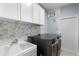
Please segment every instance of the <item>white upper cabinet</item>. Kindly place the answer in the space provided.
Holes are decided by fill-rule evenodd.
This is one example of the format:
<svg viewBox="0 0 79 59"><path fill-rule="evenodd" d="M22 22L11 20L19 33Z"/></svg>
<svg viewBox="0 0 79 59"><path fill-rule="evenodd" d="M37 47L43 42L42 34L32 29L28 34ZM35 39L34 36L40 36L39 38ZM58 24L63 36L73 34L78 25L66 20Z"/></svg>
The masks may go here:
<svg viewBox="0 0 79 59"><path fill-rule="evenodd" d="M39 5L35 3L31 4L23 3L0 3L0 17L5 18L7 18L11 20L11 19L23 21L32 23L42 25L46 24L45 23L45 18L44 20L45 14L44 16L45 12L44 9Z"/></svg>
<svg viewBox="0 0 79 59"><path fill-rule="evenodd" d="M39 13L40 13L39 10L39 5L35 3L33 5L33 23L40 24L39 19L40 18Z"/></svg>
<svg viewBox="0 0 79 59"><path fill-rule="evenodd" d="M32 22L32 4L22 3L21 4L21 20L24 21L28 22Z"/></svg>
<svg viewBox="0 0 79 59"><path fill-rule="evenodd" d="M40 23L41 25L45 25L45 11L41 6L40 8Z"/></svg>
<svg viewBox="0 0 79 59"><path fill-rule="evenodd" d="M33 22L40 25L44 25L45 23L45 12L43 8L39 5L34 3L33 6Z"/></svg>
<svg viewBox="0 0 79 59"><path fill-rule="evenodd" d="M18 9L18 4L16 3L0 3L0 17L8 18L13 19L19 20Z"/></svg>

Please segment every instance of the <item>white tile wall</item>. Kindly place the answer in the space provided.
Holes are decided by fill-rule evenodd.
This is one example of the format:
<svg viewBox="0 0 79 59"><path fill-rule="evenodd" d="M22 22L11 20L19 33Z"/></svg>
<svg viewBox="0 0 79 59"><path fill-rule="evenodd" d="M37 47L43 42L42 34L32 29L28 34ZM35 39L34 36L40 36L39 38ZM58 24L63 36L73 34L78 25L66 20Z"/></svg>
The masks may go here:
<svg viewBox="0 0 79 59"><path fill-rule="evenodd" d="M9 43L13 40L17 38L20 39L22 38L22 41L24 39L25 40L26 39L28 35L35 35L40 33L40 26L38 25L33 24L29 24L24 22L15 21L15 22L8 21L4 21L0 20L0 45L8 44Z"/></svg>

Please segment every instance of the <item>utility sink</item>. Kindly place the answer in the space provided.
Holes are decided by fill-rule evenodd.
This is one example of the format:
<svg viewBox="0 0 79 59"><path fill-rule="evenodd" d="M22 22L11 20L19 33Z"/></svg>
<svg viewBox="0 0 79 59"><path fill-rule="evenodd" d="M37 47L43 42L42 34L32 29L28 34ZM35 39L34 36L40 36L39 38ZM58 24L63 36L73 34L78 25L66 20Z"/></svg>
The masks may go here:
<svg viewBox="0 0 79 59"><path fill-rule="evenodd" d="M27 42L25 43L15 44L10 47L9 45L4 46L0 46L0 56L30 56L35 55L36 57L37 53L37 46L31 43ZM34 51L33 53L31 52Z"/></svg>

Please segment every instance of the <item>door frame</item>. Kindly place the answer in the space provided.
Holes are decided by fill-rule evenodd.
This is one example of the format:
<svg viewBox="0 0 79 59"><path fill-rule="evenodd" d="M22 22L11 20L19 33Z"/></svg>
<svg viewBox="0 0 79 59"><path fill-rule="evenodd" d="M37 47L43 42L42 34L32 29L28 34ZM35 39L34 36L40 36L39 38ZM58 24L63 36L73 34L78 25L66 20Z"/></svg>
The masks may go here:
<svg viewBox="0 0 79 59"><path fill-rule="evenodd" d="M72 16L62 17L58 18L58 33L62 33L60 31L60 21L66 19L73 18L77 18L77 32L78 30L77 34L77 38L76 41L77 39L76 46L76 50L75 54L78 55L79 55L78 48L78 31L79 33L78 29L79 19L78 21L79 17L78 15L74 15L76 16ZM66 51L71 52L71 51L66 50L62 48L61 49ZM74 53L73 51L72 53Z"/></svg>

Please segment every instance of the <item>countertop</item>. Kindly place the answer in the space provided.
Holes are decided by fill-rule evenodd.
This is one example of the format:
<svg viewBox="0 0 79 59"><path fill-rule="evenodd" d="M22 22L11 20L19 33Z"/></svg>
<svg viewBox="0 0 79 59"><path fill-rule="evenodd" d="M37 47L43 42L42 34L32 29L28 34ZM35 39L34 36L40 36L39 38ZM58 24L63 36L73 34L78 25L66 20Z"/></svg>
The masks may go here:
<svg viewBox="0 0 79 59"><path fill-rule="evenodd" d="M34 38L38 38L44 40L50 40L55 39L61 37L57 34L38 34L40 35L31 36Z"/></svg>

